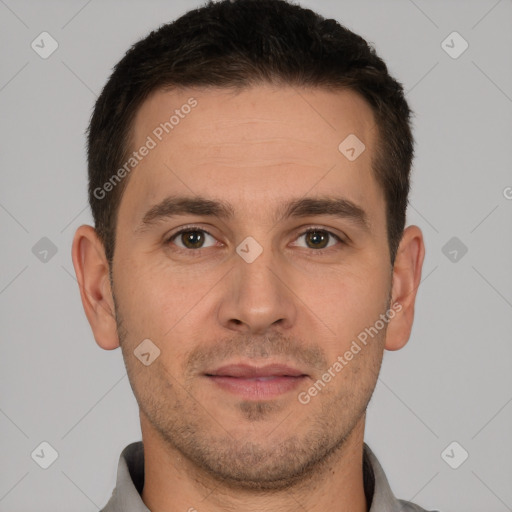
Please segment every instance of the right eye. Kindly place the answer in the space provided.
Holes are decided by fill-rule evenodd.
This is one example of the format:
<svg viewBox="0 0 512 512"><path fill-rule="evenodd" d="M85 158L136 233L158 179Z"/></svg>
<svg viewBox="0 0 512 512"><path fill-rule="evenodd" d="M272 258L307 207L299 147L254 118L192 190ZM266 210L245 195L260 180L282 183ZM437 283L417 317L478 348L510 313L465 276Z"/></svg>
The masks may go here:
<svg viewBox="0 0 512 512"><path fill-rule="evenodd" d="M203 229L195 226L189 226L181 229L177 232L172 234L166 241L166 243L175 243L180 249L187 250L197 250L207 248L210 246L204 247L205 240L209 237L215 241L215 238L210 233ZM178 242L182 244L181 246Z"/></svg>

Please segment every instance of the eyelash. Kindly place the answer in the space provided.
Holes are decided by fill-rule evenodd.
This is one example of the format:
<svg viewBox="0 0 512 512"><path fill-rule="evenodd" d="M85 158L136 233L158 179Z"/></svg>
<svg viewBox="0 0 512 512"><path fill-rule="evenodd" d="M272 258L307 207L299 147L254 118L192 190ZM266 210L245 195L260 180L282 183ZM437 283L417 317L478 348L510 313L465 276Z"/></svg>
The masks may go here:
<svg viewBox="0 0 512 512"><path fill-rule="evenodd" d="M197 226L187 226L174 233L164 241L166 245L170 243L180 235L184 233L192 232L196 231L205 233L214 238L214 236L206 230ZM298 235L297 239L311 232L322 232L327 234L335 239L342 244L346 245L345 241L337 235L326 229L318 226L312 226L307 229ZM306 250L310 253L320 256L336 247L335 246L322 249L317 249L307 248ZM189 249L178 247L179 250L191 253L199 253L196 255L200 256L201 252L210 248Z"/></svg>

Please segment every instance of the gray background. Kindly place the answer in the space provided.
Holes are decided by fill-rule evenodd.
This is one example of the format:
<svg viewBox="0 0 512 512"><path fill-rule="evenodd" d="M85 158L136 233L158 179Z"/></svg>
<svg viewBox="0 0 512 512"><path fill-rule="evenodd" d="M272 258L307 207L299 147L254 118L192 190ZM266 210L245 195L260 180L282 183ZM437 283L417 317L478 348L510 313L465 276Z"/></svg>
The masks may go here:
<svg viewBox="0 0 512 512"><path fill-rule="evenodd" d="M412 339L402 351L385 353L383 369L368 411L366 440L381 461L396 496L447 512L500 512L512 509L512 267L512 187L511 123L512 119L512 1L349 1L311 0L301 2L329 17L334 17L374 44L394 75L403 83L415 117L416 154L408 221L423 228L427 250ZM97 347L82 309L70 255L71 240L78 225L92 222L86 199L85 129L95 100L115 64L132 43L199 3L195 1L26 1L0 0L0 136L1 140L0 231L2 243L0 283L1 344L0 371L0 430L1 436L0 511L96 511L106 503L114 486L119 454L125 445L140 438L137 406L127 379L120 350L106 352ZM60 457L46 470L39 467L29 455L44 440L56 449ZM42 59L30 46L42 31L48 31L60 46L48 59ZM446 53L440 43L455 30L469 43L469 48L455 60ZM440 455L455 440L470 456L458 469L452 469ZM42 262L31 249L44 236L58 248L55 255ZM452 464L461 458L461 447L450 452ZM455 235L460 246L442 247ZM461 243L469 249L462 257Z"/></svg>

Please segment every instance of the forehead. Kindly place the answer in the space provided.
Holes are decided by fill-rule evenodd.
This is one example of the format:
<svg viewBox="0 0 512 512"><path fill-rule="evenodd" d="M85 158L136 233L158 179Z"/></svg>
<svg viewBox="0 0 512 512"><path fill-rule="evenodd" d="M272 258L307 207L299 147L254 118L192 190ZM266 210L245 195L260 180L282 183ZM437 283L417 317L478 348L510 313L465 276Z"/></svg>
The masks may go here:
<svg viewBox="0 0 512 512"><path fill-rule="evenodd" d="M376 184L371 167L377 132L371 108L363 98L349 90L334 91L262 85L239 90L194 88L154 92L139 108L132 127L132 150L136 151L144 145L152 147L138 163L131 174L121 205L120 215L135 223L149 207L170 194L182 194L221 197L250 206L264 200L267 204L279 202L290 195L303 196L309 192L325 195L337 190L355 203L379 205L383 201L382 194ZM355 160L347 157L346 146L354 147L356 152L365 149Z"/></svg>
<svg viewBox="0 0 512 512"><path fill-rule="evenodd" d="M211 147L216 147L216 157L230 156L229 143L245 144L245 148L260 159L264 156L282 156L284 148L279 143L286 137L292 145L287 152L291 155L299 149L299 158L308 155L318 157L318 152L326 152L325 157L337 150L341 138L353 133L370 145L375 123L371 108L361 96L351 90L340 90L333 92L318 88L302 89L285 86L261 85L237 90L213 88L209 89L184 89L168 91L160 90L153 93L140 107L134 120L133 131L135 146L149 134L159 137L159 131L165 140L157 141L182 146L184 150L194 148L194 154L186 156L200 162L203 156L212 157Z"/></svg>

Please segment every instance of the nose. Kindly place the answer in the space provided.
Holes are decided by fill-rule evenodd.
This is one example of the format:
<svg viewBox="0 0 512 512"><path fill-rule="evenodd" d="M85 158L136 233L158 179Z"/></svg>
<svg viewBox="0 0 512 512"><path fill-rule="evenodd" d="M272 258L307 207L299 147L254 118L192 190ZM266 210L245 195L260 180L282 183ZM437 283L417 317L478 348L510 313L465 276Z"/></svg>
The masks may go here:
<svg viewBox="0 0 512 512"><path fill-rule="evenodd" d="M294 284L290 271L286 271L284 263L274 256L272 249L264 249L254 261L250 262L237 254L234 256L233 269L226 275L223 285L221 302L218 312L220 322L225 328L251 334L262 334L278 326L285 331L294 325L297 314L297 297L293 292Z"/></svg>

